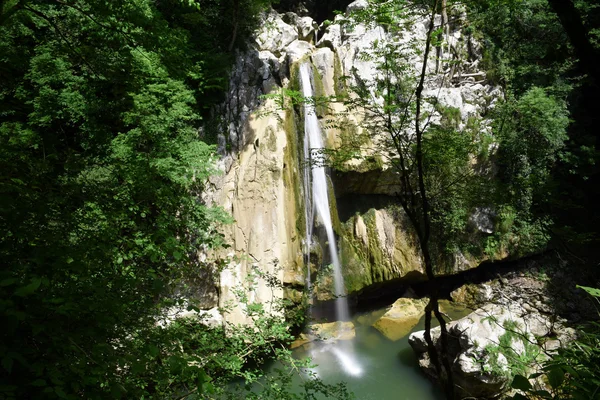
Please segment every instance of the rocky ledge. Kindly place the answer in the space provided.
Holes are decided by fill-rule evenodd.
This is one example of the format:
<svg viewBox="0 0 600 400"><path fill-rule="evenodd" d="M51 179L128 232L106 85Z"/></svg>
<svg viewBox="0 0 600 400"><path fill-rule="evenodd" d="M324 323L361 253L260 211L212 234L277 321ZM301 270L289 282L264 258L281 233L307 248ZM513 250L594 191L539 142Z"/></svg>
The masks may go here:
<svg viewBox="0 0 600 400"><path fill-rule="evenodd" d="M513 377L517 374L528 375L537 371L543 361L556 350L575 338L575 331L567 326L567 320L558 315L555 305L562 303L548 290L548 278L538 269L516 272L505 277L477 285L466 285L452 292L453 299L467 304L476 309L466 317L447 323L449 339L446 353L450 361L454 380L461 398L498 398L508 391ZM435 368L429 358L423 330L410 334L409 343L418 356L419 364L423 371L433 379L437 379ZM432 329L431 335L436 348L441 352L440 327Z"/></svg>

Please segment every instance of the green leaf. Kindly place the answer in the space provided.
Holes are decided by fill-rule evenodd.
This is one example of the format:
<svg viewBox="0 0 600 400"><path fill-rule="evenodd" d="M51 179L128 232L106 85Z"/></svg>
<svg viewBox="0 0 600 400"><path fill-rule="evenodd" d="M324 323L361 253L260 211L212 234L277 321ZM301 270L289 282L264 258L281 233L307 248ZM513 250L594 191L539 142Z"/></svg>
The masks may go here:
<svg viewBox="0 0 600 400"><path fill-rule="evenodd" d="M0 287L4 287L9 286L13 284L19 280L16 278L7 278L9 279L5 279L1 281L0 282Z"/></svg>
<svg viewBox="0 0 600 400"><path fill-rule="evenodd" d="M561 386L564 381L565 377L564 373L560 367L553 367L548 371L547 376L548 381L550 385L553 389L555 389Z"/></svg>
<svg viewBox="0 0 600 400"><path fill-rule="evenodd" d="M2 360L2 366L9 374L12 370L12 367L14 363L14 361L12 358L8 357L4 357Z"/></svg>
<svg viewBox="0 0 600 400"><path fill-rule="evenodd" d="M525 377L521 375L515 375L515 376L511 384L512 388L521 390L526 391L530 390L532 387L528 379Z"/></svg>
<svg viewBox="0 0 600 400"><path fill-rule="evenodd" d="M59 387L55 387L54 392L55 390L56 395L60 398L67 398L67 396L63 389Z"/></svg>
<svg viewBox="0 0 600 400"><path fill-rule="evenodd" d="M152 344L149 344L148 347L148 353L154 358L158 356L160 352L159 348L156 346Z"/></svg>
<svg viewBox="0 0 600 400"><path fill-rule="evenodd" d="M178 251L174 251L173 256L177 262L178 261L181 260L182 256L182 253Z"/></svg>
<svg viewBox="0 0 600 400"><path fill-rule="evenodd" d="M577 285L576 287L584 290L589 294L595 297L600 298L600 289L588 287Z"/></svg>
<svg viewBox="0 0 600 400"><path fill-rule="evenodd" d="M27 296L31 294L41 286L42 280L41 278L34 278L28 285L18 288L14 293L16 296L23 297Z"/></svg>

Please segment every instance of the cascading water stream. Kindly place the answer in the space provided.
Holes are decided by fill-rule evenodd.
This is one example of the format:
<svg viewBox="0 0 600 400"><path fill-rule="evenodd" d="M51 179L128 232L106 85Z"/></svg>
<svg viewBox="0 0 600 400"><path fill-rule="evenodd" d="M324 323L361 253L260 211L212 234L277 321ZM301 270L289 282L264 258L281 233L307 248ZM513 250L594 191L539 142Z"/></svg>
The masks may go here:
<svg viewBox="0 0 600 400"><path fill-rule="evenodd" d="M305 179L309 174L311 178L312 209L316 210L326 232L329 249L334 271L334 281L336 301L336 316L338 321L345 321L349 319L348 305L345 290L332 222L329 205L328 184L324 166L321 157L323 146L322 134L314 105L306 101L304 105L305 117L305 131L304 146L305 154L310 154L310 159L305 168ZM303 96L307 98L313 97L310 75L310 70L308 64L302 64L300 68ZM307 226L312 226L312 219L307 220ZM312 234L312 228L307 228L307 234ZM313 173L306 173L307 168ZM310 236L307 236L307 241L310 241ZM314 216L310 212L309 217Z"/></svg>
<svg viewBox="0 0 600 400"><path fill-rule="evenodd" d="M304 147L305 157L310 158L304 168L306 210L307 255L310 250L313 218L315 210L325 229L334 273L334 282L336 313L337 321L348 321L350 317L344 282L336 244L329 204L328 185L324 166L322 160L323 142L322 135L314 104L308 101L304 103L305 124ZM353 349L349 345L345 353L336 348L334 352L347 372L352 375L360 375L363 371L353 357ZM309 64L305 63L300 66L300 77L303 96L309 100L313 95L311 80L311 71ZM307 276L308 280L307 285L311 290L310 273L309 265Z"/></svg>

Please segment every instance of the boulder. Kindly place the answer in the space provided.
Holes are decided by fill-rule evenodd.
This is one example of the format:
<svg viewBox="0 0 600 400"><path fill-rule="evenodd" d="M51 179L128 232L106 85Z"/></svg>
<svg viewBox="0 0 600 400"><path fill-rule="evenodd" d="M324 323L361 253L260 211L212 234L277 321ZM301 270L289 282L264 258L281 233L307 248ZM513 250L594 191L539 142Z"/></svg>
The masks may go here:
<svg viewBox="0 0 600 400"><path fill-rule="evenodd" d="M373 324L373 327L380 331L384 336L393 341L399 340L409 334L411 330L415 327L424 314L427 300L421 299L399 298L392 306L382 317Z"/></svg>
<svg viewBox="0 0 600 400"><path fill-rule="evenodd" d="M198 318L200 319L201 323L207 326L215 328L222 326L224 321L222 315L216 307L209 310L201 310L198 314Z"/></svg>
<svg viewBox="0 0 600 400"><path fill-rule="evenodd" d="M346 15L348 15L353 12L356 11L366 9L370 6L367 0L356 0L348 5L346 9Z"/></svg>
<svg viewBox="0 0 600 400"><path fill-rule="evenodd" d="M291 343L290 348L293 349L303 346L303 345L311 342L314 341L315 337L311 335L309 335L305 333L302 333Z"/></svg>
<svg viewBox="0 0 600 400"><path fill-rule="evenodd" d="M289 25L284 22L279 15L275 13L271 13L267 17L261 29L256 36L256 40L259 50L272 52L274 54L279 55L289 44L298 39L298 33L295 27Z"/></svg>
<svg viewBox="0 0 600 400"><path fill-rule="evenodd" d="M341 26L338 24L332 24L326 28L326 30L322 37L317 41L317 47L328 47L334 51L341 46L342 42L342 37Z"/></svg>
<svg viewBox="0 0 600 400"><path fill-rule="evenodd" d="M324 48L320 48L315 51L312 56L312 61L321 77L326 95L331 96L335 95L334 69L335 55L331 49L326 47Z"/></svg>
<svg viewBox="0 0 600 400"><path fill-rule="evenodd" d="M309 328L310 334L315 336L319 340L329 341L346 340L351 340L356 336L354 324L349 321L336 321L336 322L317 324L312 324Z"/></svg>
<svg viewBox="0 0 600 400"><path fill-rule="evenodd" d="M479 305L484 304L492 300L493 296L493 290L491 286L487 284L475 285L477 284L466 284L451 292L450 296L453 301L459 303L472 307L476 307Z"/></svg>
<svg viewBox="0 0 600 400"><path fill-rule="evenodd" d="M299 39L306 41L312 41L315 31L316 24L311 17L300 17L296 22L298 31Z"/></svg>
<svg viewBox="0 0 600 400"><path fill-rule="evenodd" d="M164 318L156 322L160 326L166 327L176 320L181 319L196 319L203 325L213 328L222 327L224 320L222 315L219 311L217 307L207 310L188 310L187 307L182 307L176 306L165 310Z"/></svg>
<svg viewBox="0 0 600 400"><path fill-rule="evenodd" d="M552 317L543 315L536 311L528 311L517 302L504 305L496 304L487 304L462 319L448 323L447 328L449 336L448 351L455 383L459 390L460 398L495 398L510 386L512 371L518 363L529 363L531 368L537 366L544 355L537 343L538 338L550 336L554 331ZM436 374L435 369L428 357L424 331L418 331L409 335L409 343L419 358L419 364L427 374L435 378ZM436 348L440 349L440 327L431 330L431 335Z"/></svg>
<svg viewBox="0 0 600 400"><path fill-rule="evenodd" d="M290 66L294 63L304 58L306 58L312 54L315 49L315 46L305 41L299 40L293 40L285 49L286 57L287 61Z"/></svg>

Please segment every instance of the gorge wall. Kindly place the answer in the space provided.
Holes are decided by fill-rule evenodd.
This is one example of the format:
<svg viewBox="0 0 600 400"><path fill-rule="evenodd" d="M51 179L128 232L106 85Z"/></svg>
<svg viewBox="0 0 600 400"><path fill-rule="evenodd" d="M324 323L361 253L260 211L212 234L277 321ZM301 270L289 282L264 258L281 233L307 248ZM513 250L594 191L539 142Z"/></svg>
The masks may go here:
<svg viewBox="0 0 600 400"><path fill-rule="evenodd" d="M424 42L428 23L426 18L416 18L401 35L391 36L384 27L353 22L351 12L369 6L364 0L358 0L348 6L347 13L319 26L311 17L288 12L281 15L273 10L264 16L263 24L246 51L239 53L231 77L227 99L215 113L221 117L217 122L221 175L212 178L204 201L222 206L234 219L233 224L224 227L225 240L231 246L219 255L229 266L217 274L216 295L205 304L206 308L233 305L225 316L231 322L245 322L244 312L239 306L235 291L242 287L249 295L249 300L265 303L284 296L299 302L306 284L307 268L312 272L314 297L319 300L330 300L333 294L331 271L327 266L326 246L314 245L309 254L304 254L305 234L304 194L302 187L302 170L306 156L302 151L303 128L300 108L289 100L285 90L298 90L298 66L304 62L312 64L315 96L327 97L348 95L347 85L373 82L377 60L364 55L376 45L387 41ZM360 110L346 110L341 102L330 102L317 108L328 148L333 150L359 142L359 156L337 165L331 172L331 207L334 229L337 236L347 293L352 294L384 281L424 279L424 269L414 235L401 210L389 206L395 204L397 174L377 146L385 139L369 133L362 125L364 113ZM444 80L448 72L434 73L435 59L429 63L431 71L427 80L426 95L436 95L440 104L460 111L457 122L460 128L466 126L470 118L480 118L499 95L499 89L486 85L477 69L478 45L474 39L460 32L462 14L458 16L449 32L449 45L454 52L464 54L467 61L459 67L464 78ZM456 254L447 274L477 266L483 259ZM284 288L271 288L264 279L247 280L253 271L274 276ZM493 226L484 212L473 223L480 234L490 233ZM422 60L416 51L408 58L417 71L421 67ZM483 122L480 129L490 129Z"/></svg>

